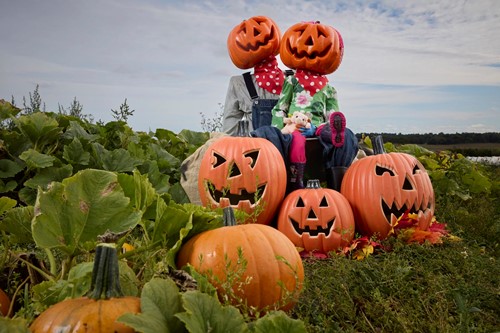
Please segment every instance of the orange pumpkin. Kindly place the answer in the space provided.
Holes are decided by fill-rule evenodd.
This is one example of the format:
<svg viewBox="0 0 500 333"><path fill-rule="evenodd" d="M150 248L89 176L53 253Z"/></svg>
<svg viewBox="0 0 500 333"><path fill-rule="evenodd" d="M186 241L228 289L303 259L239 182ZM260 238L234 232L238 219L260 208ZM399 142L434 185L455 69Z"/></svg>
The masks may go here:
<svg viewBox="0 0 500 333"><path fill-rule="evenodd" d="M336 191L329 189L320 187L319 180L309 180L306 187L292 192L286 197L280 209L277 228L283 233L298 247L302 248L307 251L320 251L326 253L344 248L351 242L354 236L355 227L353 213L348 201L343 195Z"/></svg>
<svg viewBox="0 0 500 333"><path fill-rule="evenodd" d="M324 75L332 73L338 68L342 60L343 56L344 47L342 38L339 32L332 27L318 22L301 22L292 26L284 33L280 47L280 57L283 63L290 68L295 69L309 70Z"/></svg>
<svg viewBox="0 0 500 333"><path fill-rule="evenodd" d="M292 307L302 288L304 277L304 271L302 261L298 252L295 247L286 236L274 228L266 225L254 224L235 225L234 217L231 206L224 209L224 227L219 228L198 234L185 243L180 249L177 259L177 267L182 267L189 263L199 272L206 275L211 282L217 289L220 298L228 297L231 303L236 306L240 305L241 301L246 302L246 306L255 308L257 313L263 310L269 310L273 308L286 310ZM241 272L239 278L231 282L231 292L227 293L223 286L227 283L227 276L235 276L234 272ZM240 264L242 257L246 262L246 268ZM289 298L289 292L296 298ZM237 254L240 250L242 255Z"/></svg>
<svg viewBox="0 0 500 333"><path fill-rule="evenodd" d="M10 305L10 300L7 294L1 289L0 290L0 314L3 316L7 316L9 311Z"/></svg>
<svg viewBox="0 0 500 333"><path fill-rule="evenodd" d="M353 210L357 230L363 235L370 236L377 234L380 239L385 239L390 233L398 218L406 211L418 214L419 220L419 229L427 230L434 215L435 203L434 192L430 178L424 167L414 156L404 153L382 153L365 157L354 162L349 168L344 176L340 192L347 198Z"/></svg>
<svg viewBox="0 0 500 333"><path fill-rule="evenodd" d="M103 243L98 245L93 269L92 284L93 289L89 296L65 300L50 307L39 315L30 327L32 333L80 332L106 333L111 332L129 333L136 332L131 328L115 321L122 315L126 313L140 313L140 298L129 296L123 297L119 282L118 259L115 245Z"/></svg>
<svg viewBox="0 0 500 333"><path fill-rule="evenodd" d="M244 21L233 28L229 34L227 41L227 47L231 59L235 66L241 69L248 69L253 67L271 56L276 56L279 52L279 48L281 36L281 32L275 22L267 16L254 16Z"/></svg>
<svg viewBox="0 0 500 333"><path fill-rule="evenodd" d="M244 222L249 223L254 222L262 224L269 224L274 216L285 195L287 179L285 164L277 148L267 139L243 136L225 136L214 142L206 151L201 162L198 181L198 187L202 205L214 208L219 207L223 208L229 206L250 214L250 218Z"/></svg>

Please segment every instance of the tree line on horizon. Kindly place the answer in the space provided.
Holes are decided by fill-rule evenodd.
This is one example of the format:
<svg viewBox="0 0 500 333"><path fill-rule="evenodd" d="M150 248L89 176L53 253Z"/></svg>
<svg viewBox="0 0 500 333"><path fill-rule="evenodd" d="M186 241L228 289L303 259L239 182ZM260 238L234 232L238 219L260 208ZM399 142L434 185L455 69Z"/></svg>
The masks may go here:
<svg viewBox="0 0 500 333"><path fill-rule="evenodd" d="M407 144L430 145L443 145L466 144L489 143L500 143L500 132L472 133L474 132L454 133L444 133L439 133L412 134L392 133L364 133L356 134L359 140L364 136L369 136L371 139L381 134L385 142L390 142L396 144Z"/></svg>

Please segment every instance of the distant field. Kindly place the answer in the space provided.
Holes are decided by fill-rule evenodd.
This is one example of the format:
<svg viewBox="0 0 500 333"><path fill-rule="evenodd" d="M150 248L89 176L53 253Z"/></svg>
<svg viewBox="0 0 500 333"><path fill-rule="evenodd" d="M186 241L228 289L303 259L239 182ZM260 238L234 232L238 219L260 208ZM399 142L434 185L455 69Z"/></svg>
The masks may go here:
<svg viewBox="0 0 500 333"><path fill-rule="evenodd" d="M460 144L436 145L421 144L421 146L433 151L441 151L445 150L452 151L460 151L463 153L467 153L465 155L476 156L478 152L479 156L483 155L487 152L490 152L485 155L496 156L500 156L500 143L464 143Z"/></svg>

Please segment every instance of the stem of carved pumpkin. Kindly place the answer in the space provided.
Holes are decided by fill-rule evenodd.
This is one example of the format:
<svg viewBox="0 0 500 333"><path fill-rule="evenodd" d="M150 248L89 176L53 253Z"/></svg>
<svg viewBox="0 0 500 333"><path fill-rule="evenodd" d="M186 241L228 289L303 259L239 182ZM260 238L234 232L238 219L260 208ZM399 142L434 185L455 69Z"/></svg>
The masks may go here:
<svg viewBox="0 0 500 333"><path fill-rule="evenodd" d="M102 243L97 245L95 258L92 275L91 290L88 297L98 300L101 299L108 299L114 297L119 297L123 296L120 285L119 275L118 260L116 245L113 243Z"/></svg>
<svg viewBox="0 0 500 333"><path fill-rule="evenodd" d="M373 145L373 151L375 155L387 153L386 152L384 148L384 144L383 140L382 135L378 135L374 138Z"/></svg>
<svg viewBox="0 0 500 333"><path fill-rule="evenodd" d="M228 206L223 209L223 225L226 226L234 226L236 225L236 221L233 208L230 206Z"/></svg>
<svg viewBox="0 0 500 333"><path fill-rule="evenodd" d="M244 117L243 119L238 121L238 126L237 131L235 136L238 137L250 137L249 124L249 120Z"/></svg>
<svg viewBox="0 0 500 333"><path fill-rule="evenodd" d="M312 180L308 180L306 185L306 189L317 189L321 188L320 181L317 179L310 179Z"/></svg>

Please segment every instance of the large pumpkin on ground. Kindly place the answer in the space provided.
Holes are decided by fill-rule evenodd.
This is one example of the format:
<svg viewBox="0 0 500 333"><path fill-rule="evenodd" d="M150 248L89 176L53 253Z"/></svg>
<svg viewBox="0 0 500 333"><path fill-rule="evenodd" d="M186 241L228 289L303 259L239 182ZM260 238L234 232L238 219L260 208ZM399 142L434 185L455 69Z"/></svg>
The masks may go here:
<svg viewBox="0 0 500 333"><path fill-rule="evenodd" d="M339 32L332 27L318 22L302 22L294 25L287 29L283 36L280 47L280 57L283 63L290 68L295 69L309 70L324 75L332 73L339 67L343 57L344 47L342 38Z"/></svg>
<svg viewBox="0 0 500 333"><path fill-rule="evenodd" d="M435 203L434 192L430 178L424 167L414 156L404 153L383 153L365 157L356 161L351 165L344 176L340 192L347 198L353 210L357 230L364 235L370 236L377 234L380 239L386 238L390 233L398 218L407 211L418 214L420 230L427 230L434 215Z"/></svg>
<svg viewBox="0 0 500 333"><path fill-rule="evenodd" d="M102 243L97 246L92 278L92 290L89 296L65 300L50 307L37 317L30 327L32 333L88 332L101 333L115 332L120 333L132 333L136 331L116 321L124 313L137 313L141 312L140 303L140 297L122 296L119 280L118 261L115 244Z"/></svg>
<svg viewBox="0 0 500 333"><path fill-rule="evenodd" d="M242 136L225 136L214 142L206 151L201 162L198 180L198 188L202 205L214 208L231 206L236 209L252 214L246 223L256 222L262 224L269 224L274 216L285 195L287 179L285 164L278 149L267 139Z"/></svg>
<svg viewBox="0 0 500 333"><path fill-rule="evenodd" d="M235 225L234 216L228 218L227 214L231 214L232 208L228 207L224 209L226 226L201 233L188 240L182 247L177 258L177 265L179 269L189 263L199 272L205 274L212 284L216 287L221 298L228 297L233 305L238 306L242 302L246 302L246 306L255 308L257 313L263 310L279 309L286 310L292 307L302 288L304 277L304 271L302 261L298 252L290 240L276 229L266 225L256 224Z"/></svg>
<svg viewBox="0 0 500 333"><path fill-rule="evenodd" d="M318 180L309 180L307 184L306 188L293 191L285 198L280 209L278 220L278 229L283 233L293 242L295 246L302 248L307 251L319 251L327 253L333 251L344 248L351 242L354 236L355 228L353 213L348 201L343 195L338 192L331 189L321 188Z"/></svg>
<svg viewBox="0 0 500 333"><path fill-rule="evenodd" d="M227 48L231 59L235 66L241 69L248 69L253 67L271 56L278 55L281 36L280 30L274 21L268 17L264 16L254 16L244 21L233 28L229 34L227 41Z"/></svg>

